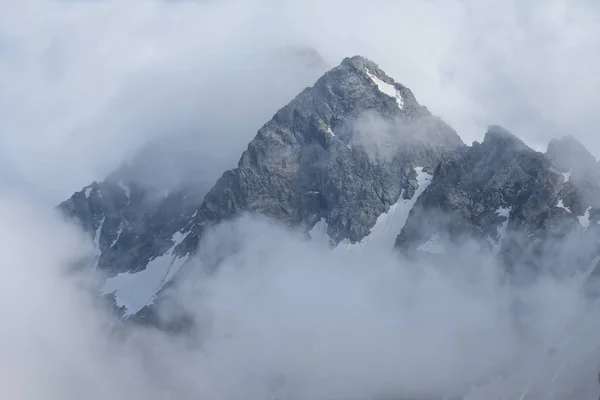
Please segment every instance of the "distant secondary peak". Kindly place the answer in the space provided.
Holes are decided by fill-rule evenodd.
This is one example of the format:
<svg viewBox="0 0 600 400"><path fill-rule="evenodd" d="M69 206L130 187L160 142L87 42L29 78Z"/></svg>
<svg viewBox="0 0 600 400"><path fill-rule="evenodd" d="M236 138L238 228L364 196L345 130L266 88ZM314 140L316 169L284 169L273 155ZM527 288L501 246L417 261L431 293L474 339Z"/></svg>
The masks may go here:
<svg viewBox="0 0 600 400"><path fill-rule="evenodd" d="M342 61L342 65L352 66L353 67L364 70L366 68L374 70L380 70L377 64L370 60L365 57L358 55L351 57L347 57Z"/></svg>
<svg viewBox="0 0 600 400"><path fill-rule="evenodd" d="M515 150L530 150L530 148L520 139L508 130L501 126L496 125L489 126L482 143L483 146L505 147L509 147Z"/></svg>
<svg viewBox="0 0 600 400"><path fill-rule="evenodd" d="M553 164L563 172L570 171L574 169L591 169L596 168L597 162L593 155L575 138L572 135L568 135L561 138L551 140L547 149L546 156L551 160Z"/></svg>

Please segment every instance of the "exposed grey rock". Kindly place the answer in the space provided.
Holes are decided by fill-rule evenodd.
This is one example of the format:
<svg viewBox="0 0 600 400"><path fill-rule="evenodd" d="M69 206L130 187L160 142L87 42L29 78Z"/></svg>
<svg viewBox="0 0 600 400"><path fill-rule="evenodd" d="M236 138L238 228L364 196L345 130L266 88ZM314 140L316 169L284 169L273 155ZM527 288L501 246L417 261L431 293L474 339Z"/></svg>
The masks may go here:
<svg viewBox="0 0 600 400"><path fill-rule="evenodd" d="M237 168L225 172L203 199L208 184L198 179L202 175L193 159L198 154L182 145L169 152L171 146L158 141L143 150L134 161L111 174L105 181L88 186L59 206L65 213L76 220L97 241L98 255L97 266L112 275L122 272L134 273L144 270L152 261L165 257L173 261L194 252L205 227L235 217L244 212L256 212L307 232L320 218L328 222L328 233L334 244L346 239L356 242L367 236L378 218L404 193L404 198L412 198L417 187L415 167L421 167L431 173L441 160L452 158L465 147L456 132L418 103L410 90L389 77L373 62L359 56L345 59L275 114L258 132L240 158ZM314 61L316 54L309 52L305 56Z"/></svg>
<svg viewBox="0 0 600 400"><path fill-rule="evenodd" d="M177 232L189 230L193 225L193 217L210 185L201 178L205 175L196 175L193 165L194 149L184 151L183 147L174 147L161 139L153 142L144 148L131 162L124 165L100 183L95 182L76 193L68 200L59 205L60 209L90 234L97 247L97 259L91 262L111 276L123 272L136 272L145 269L149 261L162 255L175 244L173 239ZM187 253L194 247L187 248L188 242L183 241L177 248L177 252Z"/></svg>
<svg viewBox="0 0 600 400"><path fill-rule="evenodd" d="M419 248L427 253L427 244L433 241L449 244L447 249L460 248L455 244L474 243L478 249L495 252L502 264L521 278L532 278L540 271L552 273L568 273L587 268L598 253L599 227L597 223L600 192L597 164L595 160L583 146L571 138L552 141L546 154L534 151L507 130L497 126L491 126L481 144L476 142L459 157L439 164L430 185L418 200L396 242L396 246L408 256L417 256Z"/></svg>
<svg viewBox="0 0 600 400"><path fill-rule="evenodd" d="M160 260L163 271L157 282L148 282L158 290L165 286L172 275L181 266L177 259L186 260L185 256L195 249L196 243L195 236L190 234L194 226L194 215L209 187L207 182L195 174L189 158L193 157L193 148L186 153L180 148L165 145L164 140L158 140L143 149L132 162L124 165L100 183L95 182L76 193L68 200L58 205L64 214L81 226L95 242L96 252L91 259L83 261L84 266L94 266L103 271L106 276L111 277L121 273L135 274L146 269L150 262ZM114 298L115 304L125 312L131 312ZM155 180L151 180L150 170L154 171ZM148 296L148 302L152 302L152 291Z"/></svg>
<svg viewBox="0 0 600 400"><path fill-rule="evenodd" d="M233 217L244 211L258 212L291 225L304 225L307 230L322 218L328 222L328 233L335 243L347 238L352 242L359 241L368 234L379 216L397 201L403 189L409 198L415 192L409 181L415 177L414 167L420 166L432 172L442 158L464 146L456 132L418 103L410 90L401 84L396 83L372 62L362 57L345 58L342 64L327 73L312 87L306 89L262 127L241 157L237 168L226 172L207 195L198 213L199 227ZM382 92L372 78L372 76L391 86L401 99L401 106L396 98Z"/></svg>

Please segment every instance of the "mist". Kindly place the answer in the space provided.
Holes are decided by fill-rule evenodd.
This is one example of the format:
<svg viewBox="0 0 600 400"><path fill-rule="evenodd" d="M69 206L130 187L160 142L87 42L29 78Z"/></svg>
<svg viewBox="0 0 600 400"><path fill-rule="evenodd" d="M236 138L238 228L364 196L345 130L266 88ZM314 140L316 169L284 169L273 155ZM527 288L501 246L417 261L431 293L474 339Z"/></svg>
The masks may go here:
<svg viewBox="0 0 600 400"><path fill-rule="evenodd" d="M207 186L235 163L258 129L282 106L344 57L359 54L373 59L387 74L411 89L419 102L456 129L466 143L480 139L489 123L500 123L521 136L532 148L543 149L551 137L573 134L597 156L599 41L599 5L582 0L500 2L488 0L372 1L370 7L359 1L172 1L0 0L0 265L5 282L0 298L0 312L4 328L0 334L0 371L5 399L265 399L370 399L441 398L470 394L469 400L505 398L528 392L542 398L596 398L600 315L596 302L584 297L580 274L548 275L520 288L511 285L491 257L474 252L468 243L452 252L463 255L450 261L400 259L393 251L332 251L290 229L251 215L219 225L206 236L186 271L186 279L170 290L158 313L168 320L176 308L192 318L194 328L182 336L118 320L97 295L103 276L73 267L94 250L89 238L52 211L53 206L93 180L101 180L149 143L158 143L167 164L175 157L183 165L154 172L151 165L134 172L135 180L149 184L178 182L182 168ZM379 157L387 158L388 129L376 117L358 121L383 136L363 137Z"/></svg>
<svg viewBox="0 0 600 400"><path fill-rule="evenodd" d="M442 269L436 261L402 262L390 251L334 252L294 231L259 217L246 216L217 226L206 236L186 277L158 310L168 319L172 301L194 320L194 328L183 336L117 320L96 295L100 279L87 269L76 275L68 268L91 249L83 235L56 215L14 197L2 199L2 272L8 281L0 302L6 328L0 346L3 356L0 364L6 399L58 399L95 398L162 399L170 398L251 399L277 398L296 399L343 399L436 398L471 393L472 399L503 398L511 392L528 391L542 398L572 398L572 391L596 379L598 310L582 296L580 276L558 280L548 276L521 290L507 283L492 259L459 248L464 255L446 263ZM28 251L31 242L36 242L36 252ZM217 270L205 268L217 260ZM594 384L586 396L595 396Z"/></svg>

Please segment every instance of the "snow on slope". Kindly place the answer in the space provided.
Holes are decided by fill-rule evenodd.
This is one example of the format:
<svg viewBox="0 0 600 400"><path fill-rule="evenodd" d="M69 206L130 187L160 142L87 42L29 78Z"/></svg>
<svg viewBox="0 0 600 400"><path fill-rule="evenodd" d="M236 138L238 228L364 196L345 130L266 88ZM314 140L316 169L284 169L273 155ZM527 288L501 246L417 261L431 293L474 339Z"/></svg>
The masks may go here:
<svg viewBox="0 0 600 400"><path fill-rule="evenodd" d="M398 90L391 84L385 82L380 79L374 75L367 69L365 71L370 78L378 87L379 91L393 98L395 98L399 108L402 110L404 106L404 102L402 96Z"/></svg>
<svg viewBox="0 0 600 400"><path fill-rule="evenodd" d="M399 200L395 204L391 206L387 213L380 215L371 231L371 233L360 242L353 244L347 240L341 241L337 248L351 251L361 249L393 249L396 238L406 223L410 210L412 209L418 198L430 184L432 176L424 172L422 167L415 168L417 175L418 188L411 199L403 199L403 193L401 193Z"/></svg>
<svg viewBox="0 0 600 400"><path fill-rule="evenodd" d="M562 199L559 199L557 206L559 208L565 209L567 212L571 213L571 212L570 208L566 207L564 204L564 203Z"/></svg>
<svg viewBox="0 0 600 400"><path fill-rule="evenodd" d="M100 245L100 239L102 231L103 226L106 219L106 217L104 217L100 223L96 231L95 232L94 242L95 254L95 258L93 266L94 269L97 268L99 259L101 254Z"/></svg>
<svg viewBox="0 0 600 400"><path fill-rule="evenodd" d="M585 229L587 229L590 225L591 222L590 217L590 212L592 207L588 207L585 212L583 216L579 216L577 217L581 226Z"/></svg>
<svg viewBox="0 0 600 400"><path fill-rule="evenodd" d="M153 302L156 295L174 276L180 269L188 259L188 256L181 257L173 254L176 247L188 236L178 232L172 236L173 245L166 253L150 261L144 270L134 273L127 272L118 274L114 277L106 279L101 291L105 295L113 294L118 307L124 307L126 317L134 314Z"/></svg>
<svg viewBox="0 0 600 400"><path fill-rule="evenodd" d="M157 293L168 283L188 260L188 256L182 257L173 254L174 249L185 239L185 235L178 232L171 238L174 244L165 254L150 261L144 270L134 273L127 272L119 274L106 280L101 290L102 294L107 295L113 294L118 307L124 307L126 317L134 314L153 302ZM371 230L371 234L363 239L360 243L352 244L347 241L342 242L337 248L347 250L372 249L389 249L393 248L396 238L406 222L409 213L419 197L430 183L432 176L424 172L422 168L416 168L418 187L412 199L403 199L401 195L397 203L391 206L387 213L382 214L377 220L375 225ZM321 218L309 232L315 243L328 246L330 241L327 231L327 222Z"/></svg>
<svg viewBox="0 0 600 400"><path fill-rule="evenodd" d="M123 226L121 223L117 232L117 236L113 241L110 246L111 249L116 243L117 243L120 238L123 231Z"/></svg>

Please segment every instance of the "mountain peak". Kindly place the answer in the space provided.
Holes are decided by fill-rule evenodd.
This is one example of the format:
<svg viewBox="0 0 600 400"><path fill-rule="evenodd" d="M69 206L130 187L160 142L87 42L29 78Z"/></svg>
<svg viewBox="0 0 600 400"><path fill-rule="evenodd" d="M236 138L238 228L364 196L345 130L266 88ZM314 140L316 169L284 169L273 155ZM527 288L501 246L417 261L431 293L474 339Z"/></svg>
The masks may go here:
<svg viewBox="0 0 600 400"><path fill-rule="evenodd" d="M482 144L484 146L489 146L505 148L509 148L515 150L531 150L524 142L515 135L505 128L499 125L490 125L484 137Z"/></svg>
<svg viewBox="0 0 600 400"><path fill-rule="evenodd" d="M548 145L546 155L553 163L553 164L563 172L568 172L574 169L585 170L589 170L597 168L597 162L593 155L574 137L570 135L566 135L561 138L552 139Z"/></svg>
<svg viewBox="0 0 600 400"><path fill-rule="evenodd" d="M348 57L343 60L340 66L344 66L349 67L367 75L377 86L382 92L392 97L397 96L397 90L403 89L408 90L406 87L398 83L384 72L379 66L379 65L367 58L359 55Z"/></svg>
<svg viewBox="0 0 600 400"><path fill-rule="evenodd" d="M416 167L433 170L445 152L465 146L455 131L417 102L411 92L388 76L373 62L362 56L355 56L344 59L339 65L327 72L311 87L306 89L275 114L274 118L263 126L244 152L236 169L226 172L209 193L199 211L202 221L218 221L229 218L247 209L280 220L290 225L311 225L323 218L328 225L328 232L335 243L347 239L351 242L359 241L366 236L378 217L397 201L401 191L411 191L409 182ZM369 212L364 212L346 199L360 199L363 204L369 204ZM355 176L361 176L361 181L352 183Z"/></svg>
<svg viewBox="0 0 600 400"><path fill-rule="evenodd" d="M354 123L356 119L367 114L378 114L378 121L384 120L388 122L401 120L434 119L426 107L421 106L408 88L396 82L383 71L373 62L362 56L355 56L344 59L339 65L328 71L318 79L314 86L305 89L288 104L277 111L273 120L268 122L258 134L261 135L276 125L290 126L302 123L292 130L286 129L280 130L277 136L285 135L287 140L303 142L317 140L329 142L333 139L342 141L345 145L349 145L356 127ZM307 124L313 124L319 127L320 135L308 128ZM452 141L463 145L458 135L453 134ZM370 133L377 133L373 127L369 127ZM431 137L436 130L432 128L429 133ZM242 162L252 159L244 156ZM428 136L424 134L424 140L428 140ZM441 125L440 121L431 124ZM331 135L330 130L336 134Z"/></svg>
<svg viewBox="0 0 600 400"><path fill-rule="evenodd" d="M105 294L115 293L116 305L125 307L128 314L136 313L140 305L126 302L132 297L118 273L138 274L148 269L162 280L151 283L148 290L162 287L187 262L207 228L246 212L262 215L308 233L318 223L326 225L327 238L333 243L356 243L368 236L381 216L387 213L393 205L412 199L429 172L451 153L465 145L453 129L418 103L409 89L394 81L373 62L359 55L346 59L319 78L313 86L305 89L261 127L239 159L237 168L225 171L205 196L189 196L191 190L188 186L166 193L146 193L144 188L128 184L121 174L107 182L101 196L80 194L62 207L72 216L80 220L96 244L95 264L114 275L102 289ZM149 195L160 199L148 206L146 199ZM144 162L144 171L153 169Z"/></svg>
<svg viewBox="0 0 600 400"><path fill-rule="evenodd" d="M363 71L369 70L377 73L386 76L385 74L379 67L376 63L365 57L358 55L344 58L341 64L342 65L353 67L359 69Z"/></svg>

